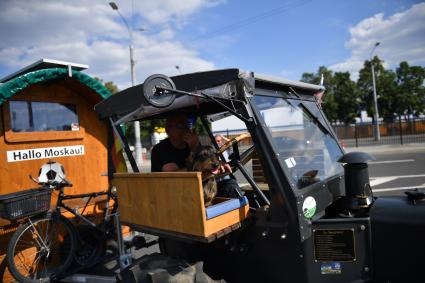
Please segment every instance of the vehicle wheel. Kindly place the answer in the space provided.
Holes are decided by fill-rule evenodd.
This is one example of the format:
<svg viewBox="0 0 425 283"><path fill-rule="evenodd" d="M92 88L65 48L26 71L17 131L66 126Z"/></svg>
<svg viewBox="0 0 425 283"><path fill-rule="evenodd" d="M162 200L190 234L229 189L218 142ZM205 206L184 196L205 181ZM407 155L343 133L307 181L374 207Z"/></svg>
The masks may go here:
<svg viewBox="0 0 425 283"><path fill-rule="evenodd" d="M9 269L13 277L19 282L30 283L51 282L67 269L71 262L74 254L76 242L76 236L71 223L62 216L53 215L30 222L21 226L16 230L8 244L7 259Z"/></svg>
<svg viewBox="0 0 425 283"><path fill-rule="evenodd" d="M75 252L75 260L80 266L87 267L91 266L97 263L101 260L105 253L106 247L106 238L100 234L98 230L93 227L86 225L81 225L77 227L78 239L78 245Z"/></svg>

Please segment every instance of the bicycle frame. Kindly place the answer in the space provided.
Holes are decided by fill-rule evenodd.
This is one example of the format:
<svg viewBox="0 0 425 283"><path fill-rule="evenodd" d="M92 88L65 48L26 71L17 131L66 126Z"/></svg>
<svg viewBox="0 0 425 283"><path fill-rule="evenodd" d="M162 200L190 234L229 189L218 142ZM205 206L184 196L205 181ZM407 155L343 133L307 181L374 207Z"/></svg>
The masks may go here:
<svg viewBox="0 0 425 283"><path fill-rule="evenodd" d="M83 214L92 199L100 196L107 195L106 202L106 207L104 208L104 212L103 219L102 223L108 221L111 214L108 214L110 209L110 205L109 203L112 198L116 206L116 200L111 194L110 190L103 192L90 193L70 195L65 195L63 186L58 189L59 195L56 203L55 210L57 213L61 213L61 208L62 208L69 212L76 217L80 219L89 225L95 228L98 228L96 224L86 217ZM84 207L81 213L63 203L64 200L81 199L85 198L88 197L88 199L85 203Z"/></svg>

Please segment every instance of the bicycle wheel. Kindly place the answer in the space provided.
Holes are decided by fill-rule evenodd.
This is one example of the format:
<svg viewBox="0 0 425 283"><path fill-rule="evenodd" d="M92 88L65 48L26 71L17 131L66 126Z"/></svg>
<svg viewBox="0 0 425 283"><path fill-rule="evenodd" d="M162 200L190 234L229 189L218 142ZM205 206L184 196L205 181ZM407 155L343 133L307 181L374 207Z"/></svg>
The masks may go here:
<svg viewBox="0 0 425 283"><path fill-rule="evenodd" d="M54 214L49 216L29 222L21 226L16 230L8 244L7 257L8 266L11 274L17 281L28 283L51 282L61 274L71 263L74 253L76 245L76 236L71 223L65 217Z"/></svg>

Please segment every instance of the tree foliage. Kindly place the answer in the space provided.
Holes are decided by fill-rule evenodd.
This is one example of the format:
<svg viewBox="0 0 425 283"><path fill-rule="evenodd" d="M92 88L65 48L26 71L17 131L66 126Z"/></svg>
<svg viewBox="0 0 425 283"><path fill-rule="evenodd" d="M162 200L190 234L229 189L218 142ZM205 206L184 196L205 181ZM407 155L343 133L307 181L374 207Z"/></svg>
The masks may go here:
<svg viewBox="0 0 425 283"><path fill-rule="evenodd" d="M322 107L326 115L331 122L342 122L346 124L352 123L356 117L359 117L362 110L367 111L368 116L373 118L375 114L372 75L372 64L374 69L379 116L386 121L393 121L398 116L404 115L408 118L412 116L418 116L425 113L425 90L424 86L425 74L425 68L418 66L409 66L407 62L401 62L396 71L385 69L383 61L376 56L371 60L366 60L362 68L359 72L359 77L357 82L352 81L348 72L338 72L334 73L325 67L321 66L316 73L303 73L301 81L316 84L320 84L322 73L324 78L324 85L326 89Z"/></svg>
<svg viewBox="0 0 425 283"><path fill-rule="evenodd" d="M409 66L407 62L401 62L399 66L396 70L396 81L398 89L397 98L397 105L398 105L396 113L400 116L404 114L417 116L425 111L425 89L424 85L425 73L425 68L418 66Z"/></svg>
<svg viewBox="0 0 425 283"><path fill-rule="evenodd" d="M351 123L358 114L357 99L357 94L355 84L351 81L349 72L341 73L338 72L334 73L322 65L315 74L311 73L304 73L301 80L305 82L316 84L320 84L322 76L323 74L323 84L326 89L325 95L323 99L322 107L328 119L332 122L340 121L346 123Z"/></svg>
<svg viewBox="0 0 425 283"><path fill-rule="evenodd" d="M350 79L350 72L336 72L334 76L334 94L335 100L338 105L336 109L337 113L337 119L345 124L349 124L353 122L358 115L359 111L357 100L358 93L356 88L356 84Z"/></svg>

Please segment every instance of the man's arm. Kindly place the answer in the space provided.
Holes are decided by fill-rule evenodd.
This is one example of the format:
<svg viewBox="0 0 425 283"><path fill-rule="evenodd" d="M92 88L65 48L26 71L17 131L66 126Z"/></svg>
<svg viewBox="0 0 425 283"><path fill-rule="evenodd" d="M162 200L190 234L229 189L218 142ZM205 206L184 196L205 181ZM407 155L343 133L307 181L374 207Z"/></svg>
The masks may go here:
<svg viewBox="0 0 425 283"><path fill-rule="evenodd" d="M185 168L179 168L176 163L167 163L162 166L162 171L165 172L184 172L188 170Z"/></svg>

